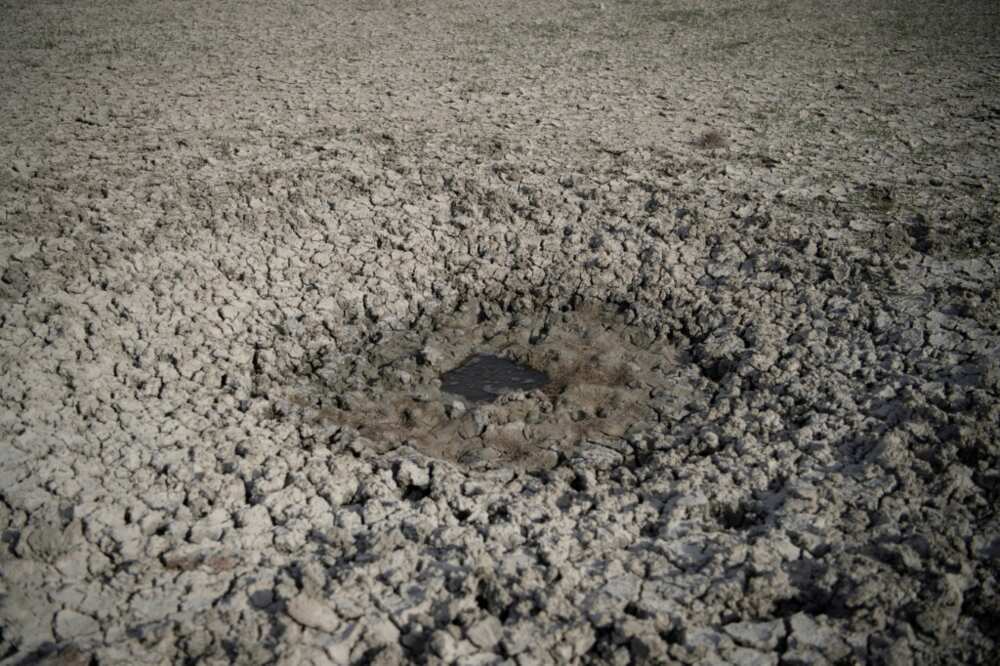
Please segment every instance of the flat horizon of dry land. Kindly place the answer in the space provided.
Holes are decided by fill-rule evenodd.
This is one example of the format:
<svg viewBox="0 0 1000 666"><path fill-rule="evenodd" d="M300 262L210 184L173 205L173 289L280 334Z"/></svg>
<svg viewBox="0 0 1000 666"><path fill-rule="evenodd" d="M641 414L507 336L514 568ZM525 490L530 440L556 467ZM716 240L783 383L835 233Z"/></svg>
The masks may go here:
<svg viewBox="0 0 1000 666"><path fill-rule="evenodd" d="M1000 6L994 1L652 1L36 2L0 1L0 664L218 664L989 664L1000 649ZM550 382L478 402L443 391L441 377L477 353L498 356L545 374Z"/></svg>

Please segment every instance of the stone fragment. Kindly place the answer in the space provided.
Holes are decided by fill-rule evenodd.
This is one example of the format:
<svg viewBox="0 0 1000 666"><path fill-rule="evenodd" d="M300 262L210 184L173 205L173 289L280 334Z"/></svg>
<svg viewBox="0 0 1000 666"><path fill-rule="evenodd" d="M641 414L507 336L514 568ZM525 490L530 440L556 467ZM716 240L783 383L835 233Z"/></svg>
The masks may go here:
<svg viewBox="0 0 1000 666"><path fill-rule="evenodd" d="M447 663L452 662L456 657L456 646L455 639L448 632L441 630L437 630L432 635L429 642L430 649L439 657Z"/></svg>
<svg viewBox="0 0 1000 666"><path fill-rule="evenodd" d="M526 623L521 623L508 630L502 642L503 647L507 655L512 656L516 656L525 651L538 644L538 639L536 627Z"/></svg>
<svg viewBox="0 0 1000 666"><path fill-rule="evenodd" d="M71 640L90 636L100 631L100 623L94 618L70 609L62 609L55 616L55 633L57 638L61 640Z"/></svg>
<svg viewBox="0 0 1000 666"><path fill-rule="evenodd" d="M341 626L341 622L335 611L326 603L311 597L303 593L288 602L286 611L291 618L302 625L328 633L334 633Z"/></svg>
<svg viewBox="0 0 1000 666"><path fill-rule="evenodd" d="M788 619L788 650L784 656L789 660L798 660L805 663L814 663L818 656L834 662L846 657L850 652L850 648L833 628L802 612L798 612Z"/></svg>
<svg viewBox="0 0 1000 666"><path fill-rule="evenodd" d="M726 655L728 663L737 664L741 666L776 666L779 662L779 655L771 652L764 652L750 648L744 647L737 647L730 650L726 651Z"/></svg>
<svg viewBox="0 0 1000 666"><path fill-rule="evenodd" d="M400 464L396 474L397 483L402 487L425 488L430 485L430 476L427 469L419 466L411 461L405 461Z"/></svg>
<svg viewBox="0 0 1000 666"><path fill-rule="evenodd" d="M484 649L491 649L501 640L503 632L503 627L499 620L493 616L487 616L467 628L465 633L469 640L478 647Z"/></svg>
<svg viewBox="0 0 1000 666"><path fill-rule="evenodd" d="M785 626L779 619L769 622L736 622L724 626L723 630L738 644L766 651L775 649L781 639L785 637Z"/></svg>
<svg viewBox="0 0 1000 666"><path fill-rule="evenodd" d="M444 359L443 353L436 347L431 345L427 345L422 348L418 354L418 361L423 364L435 368L439 368Z"/></svg>
<svg viewBox="0 0 1000 666"><path fill-rule="evenodd" d="M366 635L367 641L374 645L394 645L398 643L400 638L400 632L393 622L388 619L374 615L369 615L364 621L367 627Z"/></svg>

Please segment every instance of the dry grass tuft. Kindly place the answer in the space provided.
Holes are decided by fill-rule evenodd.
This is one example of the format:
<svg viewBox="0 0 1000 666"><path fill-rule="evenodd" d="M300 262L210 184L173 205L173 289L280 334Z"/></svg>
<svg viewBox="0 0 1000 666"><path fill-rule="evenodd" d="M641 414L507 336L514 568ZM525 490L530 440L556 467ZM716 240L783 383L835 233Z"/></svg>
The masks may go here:
<svg viewBox="0 0 1000 666"><path fill-rule="evenodd" d="M727 146L728 142L725 136L720 132L716 130L708 130L694 141L694 146L704 149L718 149Z"/></svg>

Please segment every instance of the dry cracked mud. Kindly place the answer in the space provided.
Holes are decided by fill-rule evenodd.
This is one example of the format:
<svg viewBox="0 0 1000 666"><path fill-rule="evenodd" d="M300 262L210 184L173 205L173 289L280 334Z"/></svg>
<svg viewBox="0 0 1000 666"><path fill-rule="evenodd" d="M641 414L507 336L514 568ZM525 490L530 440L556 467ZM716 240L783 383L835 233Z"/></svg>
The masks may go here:
<svg viewBox="0 0 1000 666"><path fill-rule="evenodd" d="M0 664L880 664L991 663L1000 649L1000 139L1000 8L995 1L635 0L509 2L401 1L65 3L2 0L0 14ZM473 354L492 354L546 373L551 382L479 403L442 391L441 377Z"/></svg>

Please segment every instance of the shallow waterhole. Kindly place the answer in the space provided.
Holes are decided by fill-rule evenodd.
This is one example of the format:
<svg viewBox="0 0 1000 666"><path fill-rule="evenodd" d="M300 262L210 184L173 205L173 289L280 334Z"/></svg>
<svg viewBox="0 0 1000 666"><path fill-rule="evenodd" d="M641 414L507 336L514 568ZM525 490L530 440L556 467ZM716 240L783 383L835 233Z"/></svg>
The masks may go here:
<svg viewBox="0 0 1000 666"><path fill-rule="evenodd" d="M549 468L589 447L620 449L622 439L638 431L669 424L684 416L686 406L702 400L707 386L699 368L650 326L629 324L620 314L597 307L575 308L483 319L479 308L471 307L435 319L423 328L383 337L350 355L340 350L312 360L312 384L297 391L292 399L311 423L336 427L362 442L353 444L381 454L408 445L429 456L474 468L509 466L532 469Z"/></svg>
<svg viewBox="0 0 1000 666"><path fill-rule="evenodd" d="M445 393L455 395L475 403L493 402L503 394L515 391L528 391L546 386L551 380L547 374L492 353L477 353L468 357L457 367L441 375L441 390Z"/></svg>

